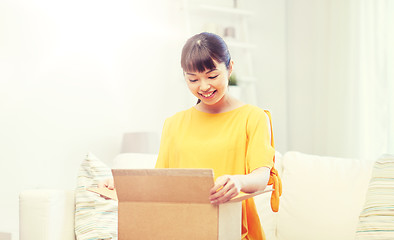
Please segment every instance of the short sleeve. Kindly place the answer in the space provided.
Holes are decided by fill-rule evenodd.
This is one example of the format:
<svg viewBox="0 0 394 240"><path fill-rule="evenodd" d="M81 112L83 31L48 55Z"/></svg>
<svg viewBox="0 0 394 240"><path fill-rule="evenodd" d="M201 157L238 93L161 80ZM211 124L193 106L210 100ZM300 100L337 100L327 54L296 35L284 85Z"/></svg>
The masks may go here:
<svg viewBox="0 0 394 240"><path fill-rule="evenodd" d="M262 111L256 111L252 113L249 117L247 125L247 134L248 140L246 156L247 170L247 174L258 168L263 167L267 167L272 168L274 165L274 160L275 150L273 146L271 146L271 136L270 127L269 123L267 119L267 114L263 110L258 109Z"/></svg>
<svg viewBox="0 0 394 240"><path fill-rule="evenodd" d="M169 166L169 140L170 142L169 135L169 120L167 119L164 124L161 137L159 152L155 167L156 168L168 168Z"/></svg>

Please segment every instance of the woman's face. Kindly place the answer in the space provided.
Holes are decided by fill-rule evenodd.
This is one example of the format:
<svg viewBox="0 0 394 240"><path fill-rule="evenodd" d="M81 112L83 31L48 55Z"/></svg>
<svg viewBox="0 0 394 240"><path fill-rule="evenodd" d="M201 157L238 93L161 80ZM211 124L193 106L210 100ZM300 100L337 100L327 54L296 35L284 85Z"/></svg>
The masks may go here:
<svg viewBox="0 0 394 240"><path fill-rule="evenodd" d="M232 70L232 61L228 70L224 63L218 63L215 61L215 68L208 70L204 72L185 72L185 79L187 83L189 89L192 93L194 95L201 100L202 103L209 105L213 105L217 103L227 94L228 88L228 80Z"/></svg>

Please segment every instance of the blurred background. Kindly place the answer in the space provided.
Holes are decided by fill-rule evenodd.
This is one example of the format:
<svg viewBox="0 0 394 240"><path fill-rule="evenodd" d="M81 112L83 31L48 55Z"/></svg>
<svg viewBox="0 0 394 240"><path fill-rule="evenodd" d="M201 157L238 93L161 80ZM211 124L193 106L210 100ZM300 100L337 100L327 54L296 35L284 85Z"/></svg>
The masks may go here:
<svg viewBox="0 0 394 240"><path fill-rule="evenodd" d="M311 154L353 158L374 159L384 153L394 153L394 59L394 0L221 0L215 1L177 0L118 1L86 0L55 1L51 0L1 0L0 5L0 179L1 185L0 232L11 233L14 240L18 238L18 195L23 189L56 188L71 189L75 187L78 168L85 154L90 151L108 164L120 152L123 134L129 132L160 132L165 119L177 112L191 107L196 101L185 86L180 63L180 51L187 38L202 31L214 32L222 36L229 45L233 57L238 90L229 90L244 101L272 111L276 150L283 154L288 151L298 151Z"/></svg>

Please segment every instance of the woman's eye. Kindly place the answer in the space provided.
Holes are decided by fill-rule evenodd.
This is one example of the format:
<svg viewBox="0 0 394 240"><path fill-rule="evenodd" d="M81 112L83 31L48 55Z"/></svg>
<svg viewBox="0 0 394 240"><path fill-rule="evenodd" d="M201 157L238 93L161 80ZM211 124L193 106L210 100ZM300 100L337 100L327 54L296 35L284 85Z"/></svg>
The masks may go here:
<svg viewBox="0 0 394 240"><path fill-rule="evenodd" d="M196 80L198 79L189 79L189 81L193 83L198 81Z"/></svg>
<svg viewBox="0 0 394 240"><path fill-rule="evenodd" d="M209 79L214 79L219 76L217 75L215 76L209 77Z"/></svg>

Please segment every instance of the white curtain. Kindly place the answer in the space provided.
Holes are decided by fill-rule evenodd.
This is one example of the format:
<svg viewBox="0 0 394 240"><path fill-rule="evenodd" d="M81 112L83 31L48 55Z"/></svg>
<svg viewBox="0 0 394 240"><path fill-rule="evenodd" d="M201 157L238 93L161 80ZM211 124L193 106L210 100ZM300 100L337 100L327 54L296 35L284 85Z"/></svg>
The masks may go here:
<svg viewBox="0 0 394 240"><path fill-rule="evenodd" d="M288 18L287 22L288 28L288 85L289 133L288 142L289 150L296 150L314 154L346 157L369 158L375 158L384 153L393 152L393 107L394 82L392 70L394 66L393 61L393 0L288 0Z"/></svg>
<svg viewBox="0 0 394 240"><path fill-rule="evenodd" d="M388 152L394 154L394 43L394 1L388 1L387 9L388 13L386 14L387 18L387 26L386 24L388 34L386 39L387 53L388 54L387 59L387 79L389 83L389 116L388 139Z"/></svg>
<svg viewBox="0 0 394 240"><path fill-rule="evenodd" d="M389 65L390 52L389 49L394 43L387 40L390 35L390 29L394 24L391 18L394 13L389 6L392 0L353 0L351 3L351 16L353 16L351 23L354 27L351 40L354 43L351 54L351 66L354 66L354 75L351 79L356 85L358 105L353 107L356 111L357 120L356 129L359 134L357 141L356 155L368 157L376 157L380 154L385 153L390 151L389 141L393 136L391 132L393 123L390 120L390 113L394 106L391 102L392 99L389 93L394 93L391 83L394 79L390 78L388 70L394 66Z"/></svg>

